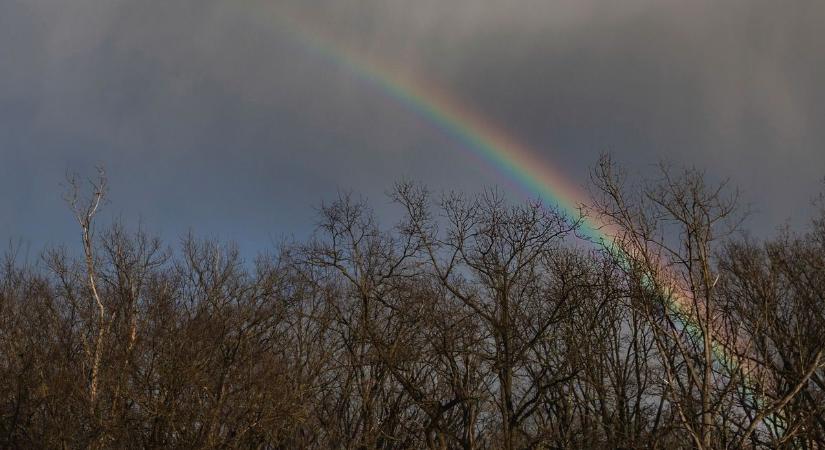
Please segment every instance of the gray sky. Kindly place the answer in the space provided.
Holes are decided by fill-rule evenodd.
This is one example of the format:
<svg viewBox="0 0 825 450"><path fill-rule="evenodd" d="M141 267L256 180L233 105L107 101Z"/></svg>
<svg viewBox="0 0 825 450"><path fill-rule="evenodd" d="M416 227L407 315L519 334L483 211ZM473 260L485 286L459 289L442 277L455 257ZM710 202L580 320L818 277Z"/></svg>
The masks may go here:
<svg viewBox="0 0 825 450"><path fill-rule="evenodd" d="M170 241L191 227L199 234L234 240L248 251L286 235L305 236L313 222L313 208L340 189L351 189L369 197L380 214L388 207L382 193L401 177L422 181L437 189L474 190L507 182L466 156L462 144L349 72L312 52L284 30L280 18L298 13L316 28L367 55L411 73L422 74L537 151L539 157L582 185L599 152L610 151L632 174L649 175L659 160L698 166L715 178L730 177L757 211L748 226L763 234L786 222L804 224L825 175L825 2L820 1L520 0L288 0L7 0L0 2L0 206L0 238L22 238L37 247L77 239L69 213L61 203L60 184L67 170L92 173L93 164L104 163L111 179L111 201L106 210L109 217L139 218Z"/></svg>

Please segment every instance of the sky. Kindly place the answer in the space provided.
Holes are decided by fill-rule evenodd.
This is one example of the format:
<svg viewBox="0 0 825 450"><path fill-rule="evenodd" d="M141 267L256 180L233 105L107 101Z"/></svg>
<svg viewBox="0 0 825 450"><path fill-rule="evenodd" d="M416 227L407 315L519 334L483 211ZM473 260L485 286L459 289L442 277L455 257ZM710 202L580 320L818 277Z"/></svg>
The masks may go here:
<svg viewBox="0 0 825 450"><path fill-rule="evenodd" d="M393 215L385 193L399 179L422 182L434 190L476 191L492 185L521 196L503 174L468 155L465 144L350 70L307 45L307 37L317 36L404 74L426 79L530 149L538 161L564 174L571 183L584 187L600 153L608 152L634 177L652 177L660 161L703 169L714 181L729 177L753 212L747 225L756 235L768 235L783 224L804 225L811 213L811 200L825 189L825 11L825 1L599 0L104 0L1 0L0 5L0 221L0 239L20 240L35 249L80 239L61 195L66 172L93 175L95 165L104 165L111 183L103 219L141 220L148 229L173 242L191 228L198 235L235 241L247 253L285 239L306 237L313 228L317 207L343 189L367 197L380 217Z"/></svg>

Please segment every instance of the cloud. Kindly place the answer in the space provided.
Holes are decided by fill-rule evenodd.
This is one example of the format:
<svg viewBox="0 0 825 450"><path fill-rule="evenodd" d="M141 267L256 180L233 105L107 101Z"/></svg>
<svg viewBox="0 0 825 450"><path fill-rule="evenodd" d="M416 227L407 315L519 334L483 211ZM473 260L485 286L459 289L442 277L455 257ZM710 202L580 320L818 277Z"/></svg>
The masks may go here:
<svg viewBox="0 0 825 450"><path fill-rule="evenodd" d="M459 0L410 5L401 1L339 1L333 13L316 7L317 19L363 49L389 61L401 61L434 78L542 152L548 164L561 164L575 177L583 177L598 152L609 150L618 154L620 159L643 173L660 158L705 168L716 177L730 176L762 210L759 222L771 227L788 217L803 218L825 170L822 76L825 72L825 53L819 44L825 37L819 25L825 18L825 3L813 1L794 2L793 7L768 1L650 1L612 2L598 1L554 2L521 0L510 2Z"/></svg>
<svg viewBox="0 0 825 450"><path fill-rule="evenodd" d="M537 150L543 159L583 181L598 152L610 150L634 171L648 173L653 162L664 159L706 168L716 177L730 176L763 211L758 222L770 228L788 216L803 217L808 200L818 191L825 166L825 87L825 56L821 48L825 3L805 0L790 5L767 1L591 0L419 0L140 0L12 0L0 3L0 61L11 61L0 74L0 153L4 193L25 185L26 196L2 196L0 208L16 208L21 214L1 227L0 234L16 233L46 216L63 170L102 161L111 166L119 202L161 222L223 230L239 228L259 237L276 228L289 232L308 223L312 205L338 187L352 187L378 197L391 182L405 175L445 187L472 189L499 180L465 158L457 142L347 71L314 54L282 28L285 21L296 18L362 53L433 80Z"/></svg>

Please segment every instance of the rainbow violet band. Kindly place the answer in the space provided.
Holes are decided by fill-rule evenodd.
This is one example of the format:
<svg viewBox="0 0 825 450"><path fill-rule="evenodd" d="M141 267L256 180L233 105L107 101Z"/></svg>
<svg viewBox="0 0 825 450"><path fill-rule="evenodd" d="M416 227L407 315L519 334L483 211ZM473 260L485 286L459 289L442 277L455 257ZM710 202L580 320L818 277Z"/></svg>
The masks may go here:
<svg viewBox="0 0 825 450"><path fill-rule="evenodd" d="M629 255L616 239L620 234L614 226L592 217L582 217L580 207L587 203L588 197L583 190L536 156L539 152L529 149L515 138L432 83L418 77L413 78L376 59L355 51L340 40L327 36L298 15L278 16L278 23L284 26L290 37L306 51L316 54L333 64L344 68L358 79L370 85L461 143L461 147L473 158L478 159L531 196L536 196L542 201L553 205L570 217L581 219L580 235L604 247L624 265L628 265ZM692 339L702 339L701 327L689 318L694 314L692 301L677 287L681 284L665 269L659 268L656 275L661 278L655 281L650 273L642 281L659 291L671 316ZM714 341L712 347L713 355L733 374L741 367L736 356L727 351L722 344ZM743 387L752 395L748 375L743 373Z"/></svg>

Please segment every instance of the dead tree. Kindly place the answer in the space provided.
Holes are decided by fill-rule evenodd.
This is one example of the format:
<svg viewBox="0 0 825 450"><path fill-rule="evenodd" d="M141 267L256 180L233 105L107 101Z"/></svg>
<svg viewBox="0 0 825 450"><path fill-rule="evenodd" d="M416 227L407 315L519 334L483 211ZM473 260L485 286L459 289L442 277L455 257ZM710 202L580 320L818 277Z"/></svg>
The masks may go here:
<svg viewBox="0 0 825 450"><path fill-rule="evenodd" d="M99 386L99 376L104 343L107 331L107 310L98 290L94 236L94 226L96 215L105 198L107 187L107 180L103 169L99 167L97 179L88 181L92 192L84 195L82 187L76 176L70 176L67 181L68 186L65 198L75 217L81 229L82 245L86 270L87 286L96 310L96 320L94 338L90 345L91 349L89 376L89 409L93 418L96 414Z"/></svg>

